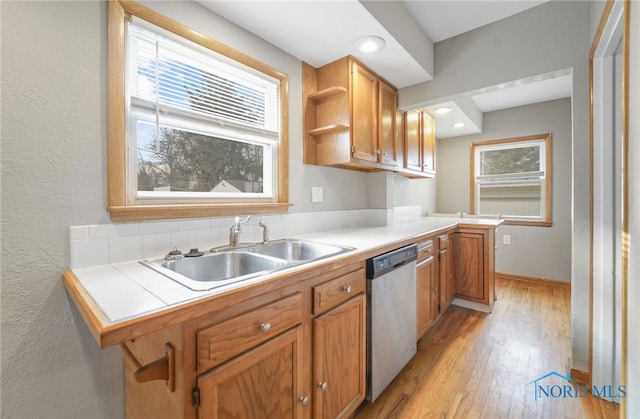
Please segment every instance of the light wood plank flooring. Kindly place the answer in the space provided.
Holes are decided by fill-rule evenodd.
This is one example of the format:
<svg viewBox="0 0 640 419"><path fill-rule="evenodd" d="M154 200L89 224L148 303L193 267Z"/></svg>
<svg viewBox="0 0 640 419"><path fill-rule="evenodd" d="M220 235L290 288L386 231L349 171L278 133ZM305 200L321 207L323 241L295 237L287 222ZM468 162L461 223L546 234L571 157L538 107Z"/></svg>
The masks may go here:
<svg viewBox="0 0 640 419"><path fill-rule="evenodd" d="M614 418L619 416L618 405L594 397L582 398L563 398L541 397L534 399L534 384L527 384L550 372L567 373L570 353L570 289L563 287L511 280L497 280L498 299L493 313L486 314L451 306L436 324L419 342L418 353L378 399L366 406L354 416L358 419L371 418ZM565 381L557 384L569 384Z"/></svg>

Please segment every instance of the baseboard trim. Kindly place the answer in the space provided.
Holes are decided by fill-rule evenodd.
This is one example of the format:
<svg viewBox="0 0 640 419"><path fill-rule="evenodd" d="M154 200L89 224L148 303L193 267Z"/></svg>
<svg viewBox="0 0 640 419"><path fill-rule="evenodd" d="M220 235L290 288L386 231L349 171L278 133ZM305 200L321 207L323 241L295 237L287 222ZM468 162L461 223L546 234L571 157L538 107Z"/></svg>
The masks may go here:
<svg viewBox="0 0 640 419"><path fill-rule="evenodd" d="M458 298L456 298L450 303L456 306L474 310L486 313L491 313L493 309L493 304L487 305Z"/></svg>
<svg viewBox="0 0 640 419"><path fill-rule="evenodd" d="M590 373L583 371L575 369L571 369L570 371L571 381L575 383L580 384L588 385L590 382Z"/></svg>
<svg viewBox="0 0 640 419"><path fill-rule="evenodd" d="M563 287L568 288L572 288L570 282L546 279L507 273L500 273L496 272L495 275L496 279L513 280L529 282L546 285Z"/></svg>

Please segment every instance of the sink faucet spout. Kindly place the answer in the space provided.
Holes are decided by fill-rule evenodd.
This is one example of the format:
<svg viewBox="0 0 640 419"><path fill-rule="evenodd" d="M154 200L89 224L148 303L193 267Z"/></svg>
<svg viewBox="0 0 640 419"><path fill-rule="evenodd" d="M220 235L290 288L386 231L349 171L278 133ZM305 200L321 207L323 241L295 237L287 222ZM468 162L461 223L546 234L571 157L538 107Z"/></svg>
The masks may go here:
<svg viewBox="0 0 640 419"><path fill-rule="evenodd" d="M239 241L239 235L241 232L241 224L247 223L250 220L251 216L247 216L242 220L240 220L240 217L236 216L234 219L234 224L230 227L229 242L229 246L234 247L238 245Z"/></svg>

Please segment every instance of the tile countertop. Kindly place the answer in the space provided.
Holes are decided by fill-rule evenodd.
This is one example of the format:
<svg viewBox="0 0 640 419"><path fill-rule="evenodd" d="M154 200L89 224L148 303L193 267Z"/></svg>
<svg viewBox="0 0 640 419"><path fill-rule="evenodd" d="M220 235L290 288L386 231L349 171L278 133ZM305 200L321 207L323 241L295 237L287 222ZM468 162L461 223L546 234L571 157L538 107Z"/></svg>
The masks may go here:
<svg viewBox="0 0 640 419"><path fill-rule="evenodd" d="M114 329L120 324L125 324L193 301L223 294L276 278L286 273L306 270L318 265L359 254L369 253L373 250L459 226L496 228L503 220L464 218L425 217L416 221L388 226L344 229L298 235L290 238L303 239L326 243L354 247L355 251L278 271L207 291L193 291L153 270L141 264L137 260L73 270L64 274L65 285L71 294L87 323L101 346L109 346L100 340L103 332Z"/></svg>

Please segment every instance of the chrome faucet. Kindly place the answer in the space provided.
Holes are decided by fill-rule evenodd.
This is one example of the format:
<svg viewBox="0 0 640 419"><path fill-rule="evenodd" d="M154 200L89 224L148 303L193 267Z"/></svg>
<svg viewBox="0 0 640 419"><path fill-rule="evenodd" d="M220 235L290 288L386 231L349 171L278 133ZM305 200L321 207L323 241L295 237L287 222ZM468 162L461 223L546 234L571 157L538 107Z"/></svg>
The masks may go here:
<svg viewBox="0 0 640 419"><path fill-rule="evenodd" d="M268 228L266 224L261 220L258 225L259 225L259 227L263 228L263 237L262 244L266 245L267 244L269 243Z"/></svg>
<svg viewBox="0 0 640 419"><path fill-rule="evenodd" d="M234 247L238 245L238 239L241 232L241 225L249 221L252 216L248 216L243 220L241 222L240 217L235 216L234 220L234 224L230 227L229 242L229 246Z"/></svg>

